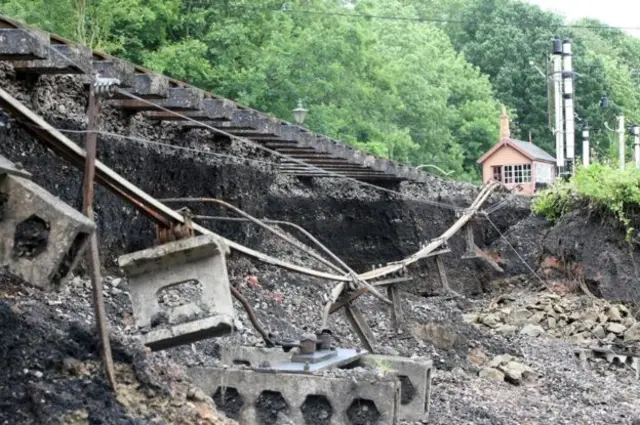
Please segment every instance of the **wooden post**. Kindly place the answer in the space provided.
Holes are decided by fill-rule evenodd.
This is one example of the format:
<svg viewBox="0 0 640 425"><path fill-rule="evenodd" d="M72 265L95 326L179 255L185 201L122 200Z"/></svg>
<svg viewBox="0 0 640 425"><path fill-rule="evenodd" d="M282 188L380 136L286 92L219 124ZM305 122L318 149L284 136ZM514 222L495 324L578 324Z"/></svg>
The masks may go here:
<svg viewBox="0 0 640 425"><path fill-rule="evenodd" d="M346 316L361 340L364 346L370 353L374 353L374 346L376 345L376 341L375 337L367 323L363 315L357 306L353 304L347 304L345 307L345 312Z"/></svg>
<svg viewBox="0 0 640 425"><path fill-rule="evenodd" d="M96 324L100 341L101 356L105 369L107 380L114 391L116 391L116 380L108 332L104 302L98 245L97 232L97 227L91 235L88 253L88 260L91 276L94 308L96 319ZM93 202L96 154L97 148L97 136L99 107L99 103L95 88L95 81L91 81L90 87L88 109L88 124L86 142L86 155L83 188L83 213L92 220L94 220Z"/></svg>
<svg viewBox="0 0 640 425"><path fill-rule="evenodd" d="M388 296L392 303L392 306L390 310L390 315L393 328L396 332L400 329L400 325L403 321L403 313L400 296L399 289L397 284L392 284L387 287L387 292Z"/></svg>
<svg viewBox="0 0 640 425"><path fill-rule="evenodd" d="M445 291L452 294L456 296L461 296L456 291L452 290L449 285L448 280L443 262L440 256L435 256L435 261L439 275L442 286Z"/></svg>
<svg viewBox="0 0 640 425"><path fill-rule="evenodd" d="M473 232L473 226L470 220L465 226L466 252L462 255L461 259L470 259L477 258L477 254L475 249L475 245Z"/></svg>

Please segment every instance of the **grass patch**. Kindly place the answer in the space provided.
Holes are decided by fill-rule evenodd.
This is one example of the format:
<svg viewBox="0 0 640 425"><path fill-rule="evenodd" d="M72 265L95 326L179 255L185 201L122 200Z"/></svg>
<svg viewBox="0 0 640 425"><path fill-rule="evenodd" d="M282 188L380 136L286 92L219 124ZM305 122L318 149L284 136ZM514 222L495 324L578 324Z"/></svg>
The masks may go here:
<svg viewBox="0 0 640 425"><path fill-rule="evenodd" d="M553 186L540 192L532 203L532 213L546 217L550 222L555 223L566 213L577 210L586 208L596 213L613 217L625 232L627 241L631 239L636 231L634 221L631 217L640 210L640 170L631 165L623 170L604 164L595 163L586 168L578 168L574 176L567 181L557 181Z"/></svg>

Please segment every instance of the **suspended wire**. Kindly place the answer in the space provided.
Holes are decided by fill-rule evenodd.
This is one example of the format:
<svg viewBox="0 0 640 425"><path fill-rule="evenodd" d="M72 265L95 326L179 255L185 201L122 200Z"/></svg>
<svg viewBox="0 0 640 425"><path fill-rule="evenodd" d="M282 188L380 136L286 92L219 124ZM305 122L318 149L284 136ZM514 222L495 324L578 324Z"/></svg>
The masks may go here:
<svg viewBox="0 0 640 425"><path fill-rule="evenodd" d="M393 15L387 15L352 12L336 12L317 10L306 8L294 9L287 6L286 1L283 6L266 6L258 7L243 5L215 5L202 1L185 1L186 4L193 6L209 6L216 9L236 9L242 11L247 11L266 12L301 15L342 17L356 19L393 21L404 22L446 24L463 24L476 23L479 21L472 19L462 19L442 18ZM613 26L603 23L602 25L594 24L561 24L541 25L524 21L513 23L522 28L545 28L552 29L563 28L617 30L640 30L640 27L626 26Z"/></svg>
<svg viewBox="0 0 640 425"><path fill-rule="evenodd" d="M229 159L239 162L248 162L267 165L277 166L281 164L272 161L260 160L231 154L227 154L176 145L148 140L140 137L123 135L106 131L98 130L79 130L59 128L52 128L62 133L79 134L84 134L93 133L105 136L110 137L134 141L143 144L153 145L183 151L194 153ZM28 123L20 122L21 124L33 128L47 130L45 128Z"/></svg>
<svg viewBox="0 0 640 425"><path fill-rule="evenodd" d="M334 172L326 170L322 168L274 150L248 139L236 136L180 113L169 109L151 101L132 94L125 90L119 88L118 92L133 99L183 119L197 124L216 133L263 151L303 166L317 172L328 176L353 182L359 185L398 196L406 200L418 202L456 211L464 210L464 208L454 205L425 199L415 198L394 190L385 188Z"/></svg>
<svg viewBox="0 0 640 425"><path fill-rule="evenodd" d="M130 136L99 130L78 130L52 127L53 129L62 133L79 134L83 134L94 133L108 137L134 141L142 144L146 144L158 146L176 150L191 152L197 154L207 155L224 158L239 162L250 162L277 167L282 164L272 161L260 160L229 154L225 154L194 148L187 147L160 142L153 141L143 138L135 136ZM409 197L409 200L421 203L431 204L438 202L422 199ZM33 128L47 130L45 128L27 123L19 122L23 125ZM461 211L465 210L460 206L455 208ZM407 196L399 192L393 192L405 197ZM374 185L375 189L379 187ZM443 204L448 206L450 204Z"/></svg>

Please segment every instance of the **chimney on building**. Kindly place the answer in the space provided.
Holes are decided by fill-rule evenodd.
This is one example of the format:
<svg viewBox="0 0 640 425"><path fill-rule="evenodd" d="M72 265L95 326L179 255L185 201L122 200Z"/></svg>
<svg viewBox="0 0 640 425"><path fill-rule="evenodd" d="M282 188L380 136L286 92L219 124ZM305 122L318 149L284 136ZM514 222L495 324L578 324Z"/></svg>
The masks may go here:
<svg viewBox="0 0 640 425"><path fill-rule="evenodd" d="M510 136L510 126L509 117L507 114L506 108L503 104L501 108L500 123L500 140L511 137Z"/></svg>

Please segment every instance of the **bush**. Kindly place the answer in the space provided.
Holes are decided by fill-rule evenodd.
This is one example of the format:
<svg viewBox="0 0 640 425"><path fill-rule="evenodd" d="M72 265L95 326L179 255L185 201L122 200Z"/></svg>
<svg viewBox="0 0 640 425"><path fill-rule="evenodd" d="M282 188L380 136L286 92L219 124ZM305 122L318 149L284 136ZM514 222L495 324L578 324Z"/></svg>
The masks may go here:
<svg viewBox="0 0 640 425"><path fill-rule="evenodd" d="M559 181L549 188L540 192L532 204L532 212L547 218L550 222L554 223L568 212L584 208L588 208L596 212L614 217L625 231L628 240L632 237L635 231L634 224L630 218L632 212L637 211L640 205L640 170L631 165L623 170L599 163L595 163L586 168L578 168L574 176L568 181Z"/></svg>

